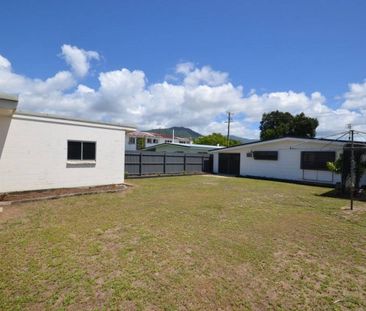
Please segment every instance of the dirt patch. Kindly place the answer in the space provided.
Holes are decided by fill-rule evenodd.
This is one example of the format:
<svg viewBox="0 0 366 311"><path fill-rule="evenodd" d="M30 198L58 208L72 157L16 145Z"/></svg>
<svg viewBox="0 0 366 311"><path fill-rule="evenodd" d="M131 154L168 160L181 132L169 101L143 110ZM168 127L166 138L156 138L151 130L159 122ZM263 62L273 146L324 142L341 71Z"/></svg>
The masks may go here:
<svg viewBox="0 0 366 311"><path fill-rule="evenodd" d="M52 189L32 191L17 192L5 193L0 194L0 205L2 202L5 206L7 202L24 202L35 201L43 199L52 199L70 196L108 192L116 192L124 190L128 187L126 184L113 184L111 185L98 186L88 187L68 188Z"/></svg>
<svg viewBox="0 0 366 311"><path fill-rule="evenodd" d="M234 176L229 175L225 175L209 174L204 174L200 176L209 177L224 178L229 178Z"/></svg>
<svg viewBox="0 0 366 311"><path fill-rule="evenodd" d="M7 221L15 218L19 218L23 216L25 214L24 209L18 207L14 207L10 208L3 207L1 212L0 213L0 224Z"/></svg>

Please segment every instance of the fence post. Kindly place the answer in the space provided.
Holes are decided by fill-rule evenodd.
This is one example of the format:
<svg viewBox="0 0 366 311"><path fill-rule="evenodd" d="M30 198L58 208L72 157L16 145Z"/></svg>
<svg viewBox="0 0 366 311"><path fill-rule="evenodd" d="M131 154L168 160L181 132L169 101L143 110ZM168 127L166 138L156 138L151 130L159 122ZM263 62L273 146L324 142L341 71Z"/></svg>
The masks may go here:
<svg viewBox="0 0 366 311"><path fill-rule="evenodd" d="M140 150L139 159L139 175L142 176L142 169L143 163L142 164L143 159L142 161L143 157L142 153Z"/></svg>
<svg viewBox="0 0 366 311"><path fill-rule="evenodd" d="M164 151L163 162L163 173L166 174L166 154Z"/></svg>
<svg viewBox="0 0 366 311"><path fill-rule="evenodd" d="M184 165L183 170L185 174L186 171L186 153L184 153Z"/></svg>

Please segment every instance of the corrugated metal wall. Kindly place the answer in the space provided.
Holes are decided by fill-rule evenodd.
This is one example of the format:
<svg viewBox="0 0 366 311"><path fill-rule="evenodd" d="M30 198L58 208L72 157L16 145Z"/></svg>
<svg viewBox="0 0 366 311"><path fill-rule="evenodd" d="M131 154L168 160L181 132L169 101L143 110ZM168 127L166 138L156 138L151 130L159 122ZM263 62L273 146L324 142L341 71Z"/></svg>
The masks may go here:
<svg viewBox="0 0 366 311"><path fill-rule="evenodd" d="M185 174L201 173L203 172L212 173L212 155L181 153L167 153L143 151L125 151L125 171L126 177L133 176L164 175L181 174Z"/></svg>

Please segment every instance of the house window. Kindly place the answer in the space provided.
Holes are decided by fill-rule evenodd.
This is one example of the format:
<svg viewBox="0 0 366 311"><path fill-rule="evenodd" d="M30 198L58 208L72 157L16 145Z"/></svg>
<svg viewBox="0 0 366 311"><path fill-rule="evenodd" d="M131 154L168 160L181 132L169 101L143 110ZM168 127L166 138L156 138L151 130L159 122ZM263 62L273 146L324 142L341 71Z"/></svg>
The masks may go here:
<svg viewBox="0 0 366 311"><path fill-rule="evenodd" d="M68 141L67 158L69 160L96 160L96 142L71 141Z"/></svg>
<svg viewBox="0 0 366 311"><path fill-rule="evenodd" d="M135 144L136 142L136 138L134 137L129 137L129 142L127 143L131 144Z"/></svg>
<svg viewBox="0 0 366 311"><path fill-rule="evenodd" d="M150 138L148 138L147 141L148 144L151 144L152 143L152 139Z"/></svg>
<svg viewBox="0 0 366 311"><path fill-rule="evenodd" d="M153 139L153 143L156 144L158 143L158 139Z"/></svg>
<svg viewBox="0 0 366 311"><path fill-rule="evenodd" d="M165 140L165 143L172 143L172 140Z"/></svg>
<svg viewBox="0 0 366 311"><path fill-rule="evenodd" d="M253 154L253 158L256 160L278 160L278 152L276 151L255 151L251 154Z"/></svg>
<svg viewBox="0 0 366 311"><path fill-rule="evenodd" d="M330 152L326 152L318 151L312 152L305 151L301 152L301 169L310 170L327 170L327 166L326 165L327 162L334 162L335 160L335 153L334 151Z"/></svg>

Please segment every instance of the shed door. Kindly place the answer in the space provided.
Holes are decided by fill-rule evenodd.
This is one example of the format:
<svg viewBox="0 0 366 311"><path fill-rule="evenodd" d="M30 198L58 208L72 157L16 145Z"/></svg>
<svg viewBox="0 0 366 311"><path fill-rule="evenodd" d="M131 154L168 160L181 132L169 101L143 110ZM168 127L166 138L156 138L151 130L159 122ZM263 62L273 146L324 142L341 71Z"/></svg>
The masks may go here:
<svg viewBox="0 0 366 311"><path fill-rule="evenodd" d="M240 153L220 153L219 156L219 173L224 174L226 174L238 176L240 175Z"/></svg>

